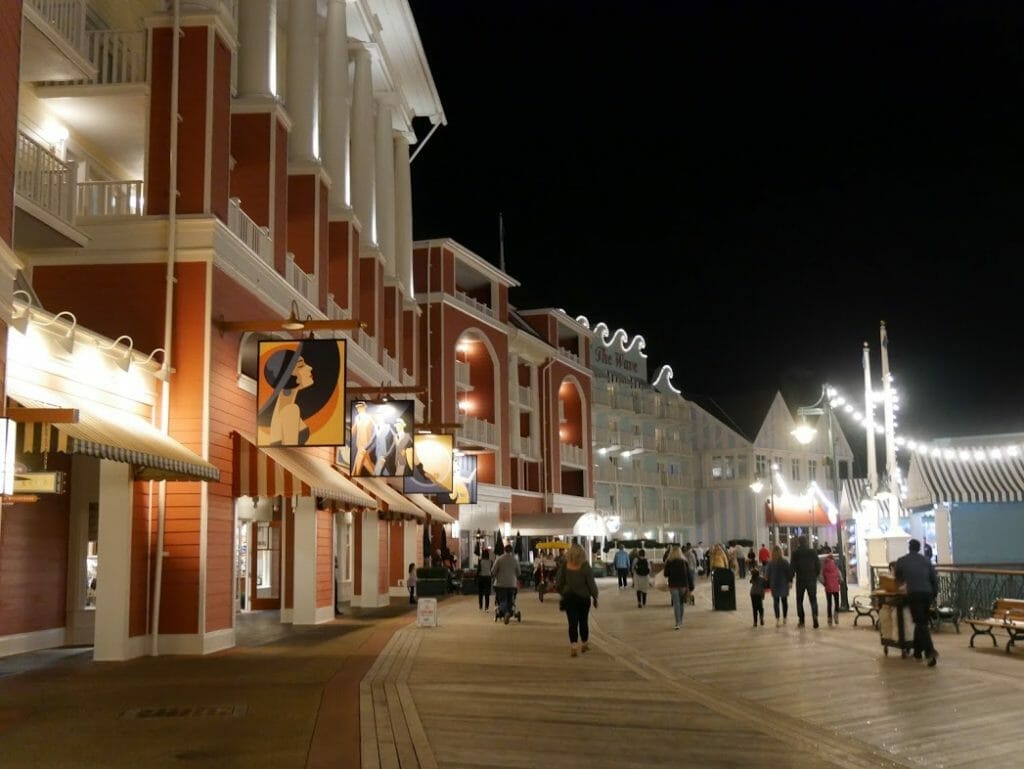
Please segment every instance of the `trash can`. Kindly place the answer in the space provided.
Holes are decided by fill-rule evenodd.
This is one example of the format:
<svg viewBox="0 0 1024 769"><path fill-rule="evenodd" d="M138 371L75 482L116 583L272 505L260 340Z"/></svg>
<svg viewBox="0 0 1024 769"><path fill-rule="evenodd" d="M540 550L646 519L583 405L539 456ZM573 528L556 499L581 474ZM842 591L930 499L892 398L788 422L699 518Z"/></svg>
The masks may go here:
<svg viewBox="0 0 1024 769"><path fill-rule="evenodd" d="M712 586L712 605L714 610L736 610L735 576L730 569L715 568L712 572L711 582Z"/></svg>

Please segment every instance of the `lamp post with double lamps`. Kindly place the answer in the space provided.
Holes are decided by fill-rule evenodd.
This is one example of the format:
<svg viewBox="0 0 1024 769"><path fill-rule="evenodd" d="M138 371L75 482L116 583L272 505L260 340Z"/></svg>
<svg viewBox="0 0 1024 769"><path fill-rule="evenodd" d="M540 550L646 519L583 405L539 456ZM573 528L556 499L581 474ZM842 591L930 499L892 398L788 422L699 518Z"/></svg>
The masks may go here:
<svg viewBox="0 0 1024 769"><path fill-rule="evenodd" d="M836 391L826 383L822 387L822 392L817 402L810 406L802 406L797 408L797 415L802 418L800 424L790 432L801 445L808 445L817 434L817 430L805 421L806 416L823 416L826 420L828 448L827 456L830 465L829 480L833 495L836 530L836 544L839 551L839 556L844 562L840 564L841 584L841 608L844 612L849 610L845 571L845 560L842 539L842 525L838 514L839 496L839 479L835 448L835 439L833 429L833 408Z"/></svg>

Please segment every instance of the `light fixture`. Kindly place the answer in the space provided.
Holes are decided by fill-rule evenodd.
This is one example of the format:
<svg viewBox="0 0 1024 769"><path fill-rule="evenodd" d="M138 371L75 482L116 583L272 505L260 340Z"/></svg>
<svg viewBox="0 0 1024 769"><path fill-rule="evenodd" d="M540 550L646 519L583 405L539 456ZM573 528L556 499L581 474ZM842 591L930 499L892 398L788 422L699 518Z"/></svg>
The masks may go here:
<svg viewBox="0 0 1024 769"><path fill-rule="evenodd" d="M265 331L342 330L365 329L367 324L354 319L314 319L307 315L305 320L299 319L299 310L297 302L292 299L288 317L282 320L257 320L227 321L220 317L215 319L214 323L222 334L226 331Z"/></svg>
<svg viewBox="0 0 1024 769"><path fill-rule="evenodd" d="M12 315L9 326L24 336L27 332L27 328L30 317L30 311L32 304L31 296L28 291L19 289L12 292L12 298L22 294L25 298L26 304L19 314Z"/></svg>
<svg viewBox="0 0 1024 769"><path fill-rule="evenodd" d="M800 444L805 445L809 444L814 438L816 434L816 429L805 422L801 422L798 426L791 431L791 435L793 435Z"/></svg>
<svg viewBox="0 0 1024 769"><path fill-rule="evenodd" d="M160 368L155 371L147 369L154 377L164 382L168 381L171 370L166 359L166 349L162 347L158 347L153 350L145 359L141 361L140 365L144 367L151 363L158 352L162 355Z"/></svg>
<svg viewBox="0 0 1024 769"><path fill-rule="evenodd" d="M50 321L38 324L42 327L50 326L56 324L59 319L66 316L72 320L71 325L65 332L55 334L56 341L65 351L69 355L73 352L75 341L75 329L77 325L77 318L71 311L62 311L54 315Z"/></svg>
<svg viewBox="0 0 1024 769"><path fill-rule="evenodd" d="M100 345L99 349L106 352L112 351L116 351L111 357L120 369L125 372L129 371L132 359L132 352L134 344L133 339L127 335L121 335L109 345ZM123 340L127 340L128 344L128 348L121 353L120 344Z"/></svg>
<svg viewBox="0 0 1024 769"><path fill-rule="evenodd" d="M752 483L748 485L755 494L759 494L764 488L764 484L759 477Z"/></svg>
<svg viewBox="0 0 1024 769"><path fill-rule="evenodd" d="M0 494L5 496L10 495L14 492L15 461L17 438L17 423L12 419L4 417L0 419Z"/></svg>

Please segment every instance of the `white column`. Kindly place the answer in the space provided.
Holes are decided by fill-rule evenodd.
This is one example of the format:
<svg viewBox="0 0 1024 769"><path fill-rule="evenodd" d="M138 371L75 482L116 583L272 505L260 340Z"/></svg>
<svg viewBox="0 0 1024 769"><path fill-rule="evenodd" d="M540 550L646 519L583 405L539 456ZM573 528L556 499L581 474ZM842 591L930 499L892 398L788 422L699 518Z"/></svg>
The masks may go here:
<svg viewBox="0 0 1024 769"><path fill-rule="evenodd" d="M377 241L384 256L385 272L387 276L394 277L396 273L395 254L395 203L394 148L392 122L392 109L389 103L378 101L377 106L375 148L375 198L377 210Z"/></svg>
<svg viewBox="0 0 1024 769"><path fill-rule="evenodd" d="M395 218L395 254L396 274L405 291L406 298L413 299L412 255L413 243L412 210L412 198L408 140L402 134L396 134L394 142Z"/></svg>
<svg viewBox="0 0 1024 769"><path fill-rule="evenodd" d="M307 625L316 624L317 559L317 518L314 497L299 497L294 512L293 606L292 621L294 625Z"/></svg>
<svg viewBox="0 0 1024 769"><path fill-rule="evenodd" d="M94 661L113 661L129 659L129 615L131 584L132 483L130 464L101 459L99 466L99 509L98 542L97 597L95 615Z"/></svg>
<svg viewBox="0 0 1024 769"><path fill-rule="evenodd" d="M288 44L286 107L293 123L289 141L289 160L303 164L317 162L319 158L319 37L317 27L316 0L291 0L289 11L287 40Z"/></svg>
<svg viewBox="0 0 1024 769"><path fill-rule="evenodd" d="M277 21L276 14L276 0L248 0L239 6L238 32L239 36L238 59L238 97L249 96L275 97L277 91L276 72L277 65L276 56L277 43L276 38Z"/></svg>
<svg viewBox="0 0 1024 769"><path fill-rule="evenodd" d="M390 604L390 598L387 593L381 594L378 588L379 571L382 567L379 559L381 534L382 527L378 519L376 509L362 513L361 535L358 542L354 542L353 546L359 548L362 558L360 574L360 594L352 596L351 606L370 607L376 608Z"/></svg>
<svg viewBox="0 0 1024 769"><path fill-rule="evenodd" d="M352 99L350 172L351 176L351 199L353 208L362 228L362 244L366 246L376 242L376 231L374 219L374 135L373 122L372 61L370 52L361 47L352 52L355 62Z"/></svg>
<svg viewBox="0 0 1024 769"><path fill-rule="evenodd" d="M346 213L351 204L348 167L349 159L349 99L346 0L328 0L323 81L324 89L324 99L323 154L325 167L332 183L329 199L330 214Z"/></svg>

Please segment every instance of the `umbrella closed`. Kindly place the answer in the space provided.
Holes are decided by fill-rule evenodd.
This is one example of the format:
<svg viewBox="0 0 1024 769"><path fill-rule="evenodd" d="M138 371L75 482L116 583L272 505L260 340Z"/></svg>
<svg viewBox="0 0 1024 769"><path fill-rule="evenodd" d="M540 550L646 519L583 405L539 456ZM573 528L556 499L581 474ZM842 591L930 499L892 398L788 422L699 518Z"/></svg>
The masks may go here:
<svg viewBox="0 0 1024 769"><path fill-rule="evenodd" d="M498 549L502 546L502 541L500 531L496 530L494 534L494 551L495 555L499 555L501 551Z"/></svg>
<svg viewBox="0 0 1024 769"><path fill-rule="evenodd" d="M514 545L514 552L521 561L524 557L524 543L521 534L517 531L516 537Z"/></svg>
<svg viewBox="0 0 1024 769"><path fill-rule="evenodd" d="M423 525L423 556L425 565L428 564L432 554L430 535L430 524L426 520Z"/></svg>

